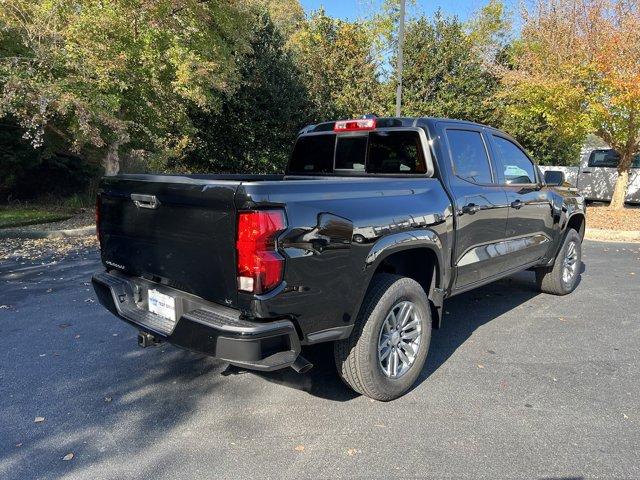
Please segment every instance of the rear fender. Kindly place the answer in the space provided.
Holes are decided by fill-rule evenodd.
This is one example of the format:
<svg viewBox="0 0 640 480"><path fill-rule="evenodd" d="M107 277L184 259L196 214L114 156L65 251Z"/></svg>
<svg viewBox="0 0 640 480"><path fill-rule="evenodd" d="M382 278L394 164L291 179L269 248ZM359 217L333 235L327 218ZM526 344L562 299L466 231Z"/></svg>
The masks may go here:
<svg viewBox="0 0 640 480"><path fill-rule="evenodd" d="M364 269L367 276L366 288L360 297L364 299L374 274L383 263L387 259L393 255L404 251L428 249L435 257L435 263L431 277L428 281L428 286L425 290L432 307L434 326L439 327L444 296L443 283L443 269L445 264L443 260L442 244L437 234L433 230L427 229L423 230L412 230L389 235L380 239L374 244L366 258Z"/></svg>

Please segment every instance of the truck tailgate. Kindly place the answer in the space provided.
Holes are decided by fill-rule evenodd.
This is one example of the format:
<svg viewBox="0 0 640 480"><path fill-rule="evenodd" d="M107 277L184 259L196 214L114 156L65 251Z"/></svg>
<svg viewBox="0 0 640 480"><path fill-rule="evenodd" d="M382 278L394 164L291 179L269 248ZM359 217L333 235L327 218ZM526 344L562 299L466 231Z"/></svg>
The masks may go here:
<svg viewBox="0 0 640 480"><path fill-rule="evenodd" d="M99 229L101 238L101 253L103 262L109 267L113 267L132 275L147 277L214 302L232 306L237 303L235 239L236 219L234 196L240 181L197 178L180 176L121 175L114 177L106 177L101 184Z"/></svg>

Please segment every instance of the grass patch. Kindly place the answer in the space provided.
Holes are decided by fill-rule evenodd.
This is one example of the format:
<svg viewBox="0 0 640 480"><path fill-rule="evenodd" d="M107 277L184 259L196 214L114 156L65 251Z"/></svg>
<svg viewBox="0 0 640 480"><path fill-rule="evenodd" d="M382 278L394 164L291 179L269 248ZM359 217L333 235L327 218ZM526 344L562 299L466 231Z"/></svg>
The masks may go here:
<svg viewBox="0 0 640 480"><path fill-rule="evenodd" d="M66 211L48 209L45 207L34 206L24 207L0 206L0 228L8 228L25 226L44 223L48 223L70 219L73 214Z"/></svg>

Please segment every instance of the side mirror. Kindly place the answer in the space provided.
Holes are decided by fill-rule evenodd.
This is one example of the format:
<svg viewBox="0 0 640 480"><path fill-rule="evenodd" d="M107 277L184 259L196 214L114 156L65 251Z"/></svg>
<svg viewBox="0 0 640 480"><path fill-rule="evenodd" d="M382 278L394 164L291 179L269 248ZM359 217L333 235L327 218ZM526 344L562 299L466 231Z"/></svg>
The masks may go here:
<svg viewBox="0 0 640 480"><path fill-rule="evenodd" d="M544 172L544 179L547 186L562 186L565 182L565 176L564 172L555 170L548 170Z"/></svg>

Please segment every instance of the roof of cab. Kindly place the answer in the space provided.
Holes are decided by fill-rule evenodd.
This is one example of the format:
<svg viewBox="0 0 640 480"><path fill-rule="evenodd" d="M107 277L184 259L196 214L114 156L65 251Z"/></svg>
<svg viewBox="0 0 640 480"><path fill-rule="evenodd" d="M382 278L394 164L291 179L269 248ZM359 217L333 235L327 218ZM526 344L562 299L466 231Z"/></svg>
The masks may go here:
<svg viewBox="0 0 640 480"><path fill-rule="evenodd" d="M417 122L422 121L428 123L441 121L452 122L462 124L478 126L490 129L495 130L493 127L475 122L464 120L447 118L433 117L376 117L376 128L409 127L414 127L419 126ZM300 130L299 135L309 133L328 132L333 131L336 121L330 121L309 125ZM372 118L367 115L362 118Z"/></svg>

